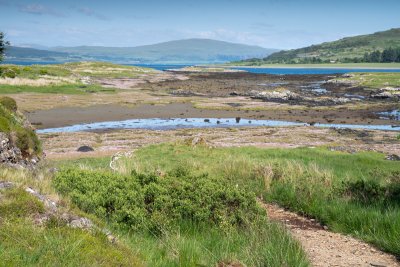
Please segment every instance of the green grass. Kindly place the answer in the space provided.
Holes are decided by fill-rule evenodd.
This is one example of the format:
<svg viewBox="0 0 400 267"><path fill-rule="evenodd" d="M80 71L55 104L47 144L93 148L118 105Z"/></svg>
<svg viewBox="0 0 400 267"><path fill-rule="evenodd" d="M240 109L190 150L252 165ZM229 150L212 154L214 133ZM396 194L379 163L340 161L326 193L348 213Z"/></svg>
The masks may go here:
<svg viewBox="0 0 400 267"><path fill-rule="evenodd" d="M327 225L333 230L353 235L375 245L384 250L399 256L400 252L400 219L400 208L394 193L398 193L400 165L396 162L386 160L383 154L368 152L353 154L329 151L323 148L275 149L239 148L216 148L212 149L203 147L194 148L180 144L165 144L156 146L152 146L136 151L134 159L121 160L119 168L126 171L137 170L144 172L160 171L165 173L178 166L184 166L196 173L207 173L212 177L222 177L228 184L232 184L261 196L268 201L277 202L288 208L315 218ZM377 199L371 197L372 202L366 203L357 198L357 191L350 191L350 185L364 180L367 186L376 184L380 192L386 192ZM376 189L373 185L372 189L362 187L357 189L362 194L370 195ZM106 160L102 159L97 162L96 168L107 168ZM391 187L392 193L391 198L386 194ZM58 162L62 165L69 165L69 162ZM84 163L91 165L90 161Z"/></svg>
<svg viewBox="0 0 400 267"><path fill-rule="evenodd" d="M34 223L33 217L46 213L43 204L34 197L20 188L0 190L1 201L0 202L0 212L1 216L0 225L0 266L142 266L140 259L136 257L128 247L119 244L115 245L111 244L103 233L95 231L93 233L79 229L72 229L56 219L52 219L44 225L40 226Z"/></svg>
<svg viewBox="0 0 400 267"><path fill-rule="evenodd" d="M352 77L346 78L342 78L339 80L348 81L355 81L361 86L372 88L393 87L400 87L400 72L398 73L357 73L351 74L354 76Z"/></svg>
<svg viewBox="0 0 400 267"><path fill-rule="evenodd" d="M39 87L37 86L33 86L17 85L19 86L11 85L0 85L0 94L6 94L27 93L34 93L57 94L77 94L104 93L111 93L116 92L116 89L110 88L104 88L98 85L69 84L65 84L63 85L52 85Z"/></svg>
<svg viewBox="0 0 400 267"><path fill-rule="evenodd" d="M34 65L30 66L8 65L0 65L0 78L27 79L20 83L25 85L9 85L8 82L0 85L0 94L27 93L40 93L63 94L82 94L108 92L116 92L116 89L110 88L104 88L100 85L95 83L90 85L84 84L81 79L84 77L95 78L134 78L140 75L153 75L157 72L152 69L139 67L119 65L102 62L76 62L57 65ZM37 84L48 84L41 86ZM39 78L41 82L36 82Z"/></svg>
<svg viewBox="0 0 400 267"><path fill-rule="evenodd" d="M37 79L44 76L63 77L71 77L75 75L94 77L111 78L132 78L137 77L138 74L155 72L154 70L149 68L130 66L120 65L104 62L74 62L70 63L61 64L39 65L24 66L16 65L0 65L0 74L13 73L16 77L33 79Z"/></svg>
<svg viewBox="0 0 400 267"><path fill-rule="evenodd" d="M254 225L250 228L239 230L234 230L224 233L215 228L204 227L200 227L196 225L182 224L179 229L164 236L156 237L150 235L136 234L125 234L125 240L132 248L136 252L144 255L145 259L149 266L216 266L216 263L223 262L227 263L232 262L240 262L246 264L246 266L309 266L308 262L304 254L299 247L298 243L293 240L284 229L276 224L268 223Z"/></svg>

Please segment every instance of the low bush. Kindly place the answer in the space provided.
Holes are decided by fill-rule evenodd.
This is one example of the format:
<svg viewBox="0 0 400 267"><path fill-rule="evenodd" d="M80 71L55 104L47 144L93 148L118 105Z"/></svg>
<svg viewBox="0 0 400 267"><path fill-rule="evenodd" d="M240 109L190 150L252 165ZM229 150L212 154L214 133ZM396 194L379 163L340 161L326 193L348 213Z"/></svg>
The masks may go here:
<svg viewBox="0 0 400 267"><path fill-rule="evenodd" d="M228 186L221 180L212 178L207 175L193 175L180 168L172 171L162 178L152 174L140 174L124 175L103 171L94 171L70 169L60 171L55 178L54 182L57 189L62 193L69 195L74 203L84 210L90 212L126 228L137 230L146 230L158 234L184 221L188 221L200 224L211 224L225 230L235 227L244 226L262 214L262 210L257 206L254 195L232 186Z"/></svg>
<svg viewBox="0 0 400 267"><path fill-rule="evenodd" d="M381 205L385 207L396 205L400 205L400 171L395 171L383 172L377 169L370 172L372 178L365 180L360 180L352 181L344 183L344 195L351 198L351 200L365 204ZM380 183L377 181L383 181Z"/></svg>
<svg viewBox="0 0 400 267"><path fill-rule="evenodd" d="M141 256L148 266L217 266L224 262L238 262L242 266L309 266L307 258L299 243L291 237L283 227L268 221L264 211L256 203L255 195L246 190L232 184L223 177L214 178L204 174L193 174L193 170L182 165L171 169L161 176L134 172L125 175L105 170L81 170L74 168L62 168L52 180L58 191L69 196L72 202L82 209L106 220L115 232L119 233L130 245L133 251Z"/></svg>
<svg viewBox="0 0 400 267"><path fill-rule="evenodd" d="M358 181L346 182L345 185L345 195L349 197L353 200L366 204L371 204L381 202L385 199L386 190L385 190L384 186L380 185L376 180L356 180Z"/></svg>
<svg viewBox="0 0 400 267"><path fill-rule="evenodd" d="M44 69L40 69L42 70L39 70L39 74L42 75L47 75L49 73L48 70Z"/></svg>

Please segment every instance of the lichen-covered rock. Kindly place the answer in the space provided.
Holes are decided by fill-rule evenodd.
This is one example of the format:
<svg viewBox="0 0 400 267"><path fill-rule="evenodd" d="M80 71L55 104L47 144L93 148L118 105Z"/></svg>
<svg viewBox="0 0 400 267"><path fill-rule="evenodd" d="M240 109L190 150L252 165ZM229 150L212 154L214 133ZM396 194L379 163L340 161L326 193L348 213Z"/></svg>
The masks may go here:
<svg viewBox="0 0 400 267"><path fill-rule="evenodd" d="M384 88L382 88L376 91L371 93L371 98L378 99L387 99L396 100L400 100L400 88L386 87Z"/></svg>
<svg viewBox="0 0 400 267"><path fill-rule="evenodd" d="M257 93L254 97L255 98L256 98L264 100L286 100L284 101L290 100L294 100L299 99L299 95L288 90L285 90L281 91L265 91Z"/></svg>
<svg viewBox="0 0 400 267"><path fill-rule="evenodd" d="M9 167L18 168L30 168L35 166L40 160L38 156L33 156L29 158L24 156L20 149L14 145L8 137L7 134L0 132L0 163Z"/></svg>

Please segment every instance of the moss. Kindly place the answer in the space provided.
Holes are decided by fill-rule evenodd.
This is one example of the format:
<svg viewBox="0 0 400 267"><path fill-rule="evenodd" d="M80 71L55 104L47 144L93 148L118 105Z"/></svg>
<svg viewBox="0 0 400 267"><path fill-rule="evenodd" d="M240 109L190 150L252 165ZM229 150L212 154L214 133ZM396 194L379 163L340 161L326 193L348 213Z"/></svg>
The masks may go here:
<svg viewBox="0 0 400 267"><path fill-rule="evenodd" d="M2 132L9 133L11 128L10 129L10 124L8 119L4 117L0 116L0 132Z"/></svg>

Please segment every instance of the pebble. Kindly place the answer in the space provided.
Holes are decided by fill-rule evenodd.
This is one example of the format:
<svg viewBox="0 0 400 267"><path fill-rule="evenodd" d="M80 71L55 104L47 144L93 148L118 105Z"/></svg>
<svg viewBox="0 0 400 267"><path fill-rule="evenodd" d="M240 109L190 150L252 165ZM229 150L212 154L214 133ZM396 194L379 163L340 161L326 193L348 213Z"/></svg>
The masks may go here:
<svg viewBox="0 0 400 267"><path fill-rule="evenodd" d="M386 267L387 265L383 263L375 262L371 262L370 265L376 267Z"/></svg>

